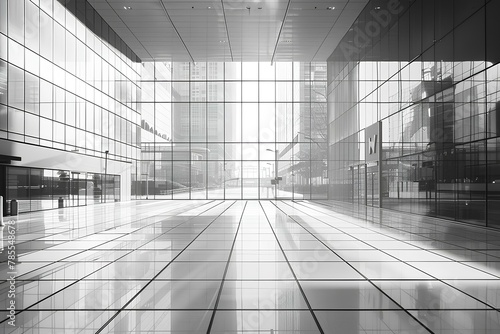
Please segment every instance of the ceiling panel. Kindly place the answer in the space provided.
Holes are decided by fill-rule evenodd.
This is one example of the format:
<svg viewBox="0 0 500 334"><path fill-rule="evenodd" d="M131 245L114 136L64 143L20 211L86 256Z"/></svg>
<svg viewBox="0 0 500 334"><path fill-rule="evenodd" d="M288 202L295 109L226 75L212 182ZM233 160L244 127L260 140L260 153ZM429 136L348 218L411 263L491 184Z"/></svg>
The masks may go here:
<svg viewBox="0 0 500 334"><path fill-rule="evenodd" d="M196 1L174 0L88 0L92 5L117 33L143 61L154 60L187 61L304 61L325 61L335 48L366 4L368 0L312 1L300 0L266 0L258 1L225 0L221 1L201 0ZM335 7L332 11L327 7Z"/></svg>

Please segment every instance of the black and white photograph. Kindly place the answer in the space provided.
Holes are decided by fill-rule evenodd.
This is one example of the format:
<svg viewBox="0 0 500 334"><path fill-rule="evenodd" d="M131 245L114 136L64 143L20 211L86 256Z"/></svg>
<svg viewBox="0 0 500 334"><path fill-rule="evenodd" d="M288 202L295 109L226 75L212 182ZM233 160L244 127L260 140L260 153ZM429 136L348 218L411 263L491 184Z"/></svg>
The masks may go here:
<svg viewBox="0 0 500 334"><path fill-rule="evenodd" d="M500 0L0 0L0 334L500 334Z"/></svg>

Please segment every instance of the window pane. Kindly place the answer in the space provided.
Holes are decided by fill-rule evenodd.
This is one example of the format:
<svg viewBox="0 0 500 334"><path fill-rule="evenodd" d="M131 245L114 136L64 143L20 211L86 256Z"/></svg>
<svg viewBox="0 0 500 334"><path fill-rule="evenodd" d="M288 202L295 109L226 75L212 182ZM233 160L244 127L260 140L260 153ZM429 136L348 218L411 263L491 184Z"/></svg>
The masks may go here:
<svg viewBox="0 0 500 334"><path fill-rule="evenodd" d="M35 52L39 53L39 10L37 6L30 1L26 1L26 46L31 49Z"/></svg>
<svg viewBox="0 0 500 334"><path fill-rule="evenodd" d="M25 99L24 92L24 71L16 66L9 65L8 70L9 68L8 77L8 104L13 107L20 108L18 109L24 110L24 97Z"/></svg>
<svg viewBox="0 0 500 334"><path fill-rule="evenodd" d="M25 2L22 0L16 1L8 1L8 25L9 37L17 41L21 44L24 44L24 8Z"/></svg>
<svg viewBox="0 0 500 334"><path fill-rule="evenodd" d="M18 109L9 108L8 111L8 128L9 132L12 132L20 134L24 134L24 112L17 110Z"/></svg>

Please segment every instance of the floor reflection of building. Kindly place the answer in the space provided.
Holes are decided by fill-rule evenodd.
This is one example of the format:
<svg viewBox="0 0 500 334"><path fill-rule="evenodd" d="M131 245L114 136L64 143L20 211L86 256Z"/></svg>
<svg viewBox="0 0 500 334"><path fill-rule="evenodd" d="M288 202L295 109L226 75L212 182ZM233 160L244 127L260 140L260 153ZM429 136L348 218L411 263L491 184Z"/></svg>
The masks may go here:
<svg viewBox="0 0 500 334"><path fill-rule="evenodd" d="M430 282L423 282L417 286L416 295L415 308L417 309L418 319L429 328L433 330L437 330L455 332L460 328L465 333L479 333L487 330L489 321L498 321L498 316L491 312L462 310L458 309L449 310L449 308L441 305L451 304L455 295L449 291L445 292L442 288L433 287ZM461 292L456 291L455 294L460 294Z"/></svg>

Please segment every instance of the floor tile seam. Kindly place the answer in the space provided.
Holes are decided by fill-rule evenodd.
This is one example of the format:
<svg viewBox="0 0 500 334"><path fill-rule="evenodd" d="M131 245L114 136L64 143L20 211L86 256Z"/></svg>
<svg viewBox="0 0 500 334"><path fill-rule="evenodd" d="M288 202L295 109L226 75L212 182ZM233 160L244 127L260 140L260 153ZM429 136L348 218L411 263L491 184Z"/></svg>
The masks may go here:
<svg viewBox="0 0 500 334"><path fill-rule="evenodd" d="M263 206L262 205L261 201L258 202L274 235L283 255L292 274L301 294L316 325L321 334L325 334L325 333L307 297L303 288L298 279L296 274L287 257L283 249L275 231ZM275 206L277 209L276 203L272 202L270 203Z"/></svg>
<svg viewBox="0 0 500 334"><path fill-rule="evenodd" d="M166 231L163 233L159 234L154 238L150 240L144 244L134 250L134 251L139 249L148 244L160 238L166 234L183 225L187 223L192 222L192 220L200 216L201 212L199 215L190 218L180 223L175 226L170 228ZM202 212L203 213L216 207L217 203L206 210ZM214 202L216 201L210 201L209 203L203 204L206 205ZM157 224L155 222L151 224ZM129 233L127 234L132 234L133 232ZM182 253L183 249L181 249ZM150 224L148 226L152 225Z"/></svg>
<svg viewBox="0 0 500 334"><path fill-rule="evenodd" d="M326 244L302 225L289 215L280 208L279 208L277 203L272 203L276 208L276 209L280 211L287 217L293 221L307 231L312 235L321 243L336 255L340 258L350 267L368 282L384 296L390 300L409 316L416 322L426 330L430 333L434 333L427 326L409 312L400 304L390 296L388 295L381 289L375 284L366 276L342 257L335 252L330 246ZM286 204L293 209L292 205ZM318 221L322 221L318 219L313 217L311 218L317 219Z"/></svg>
<svg viewBox="0 0 500 334"><path fill-rule="evenodd" d="M350 216L359 220L363 220L371 224L376 224L384 226L384 228L391 229L414 235L421 235L410 230L399 227L385 223L368 220L360 214L353 215ZM362 225L361 222L349 222L357 226L368 229L373 230L365 225ZM310 209L314 209L310 206L305 203L297 203L304 206ZM329 213L322 211L325 214L329 215L333 217L331 213ZM326 210L335 210L335 209L327 207ZM340 215L344 216L348 215L345 213L340 213ZM426 229L430 232L434 232L432 229ZM408 227L415 226L408 223ZM442 233L444 232L438 231L434 231L436 233ZM337 217L341 220L348 222L344 219ZM431 239L429 240L441 241L437 239ZM419 226L420 229L425 227ZM326 205L319 204L325 207ZM316 203L318 202L313 202Z"/></svg>
<svg viewBox="0 0 500 334"><path fill-rule="evenodd" d="M95 247L99 247L101 245L97 245L91 248L85 249L83 249L79 250L80 249L75 249L73 250L77 250L79 251L78 252L67 256L63 258L56 261L54 261L51 263L67 262L69 261L63 261L65 260L72 257L83 253L86 251L90 250L94 250ZM64 249L51 250L47 249L43 249L43 250L48 251L64 251ZM39 261L23 261L23 263L26 263L37 262ZM37 250L32 253L36 252L43 251L41 250ZM104 242L106 243L114 240L115 239ZM80 262L82 261L78 261L76 262ZM93 262L95 261L90 261Z"/></svg>
<svg viewBox="0 0 500 334"><path fill-rule="evenodd" d="M228 269L231 262L231 259L234 248L243 219L244 214L249 201L245 201L245 204L242 210L237 229L236 229L232 244L231 249L228 255L228 257L222 278L216 298L214 305L214 310L212 313L207 330L207 334L210 334L215 318L215 317L220 300L224 286L225 280L227 276Z"/></svg>
<svg viewBox="0 0 500 334"><path fill-rule="evenodd" d="M39 267L41 268L34 269L20 276L21 277L34 271L38 270L55 263L59 263L63 260L90 250L100 250L96 248L110 242L111 242L126 235L130 235L135 232L129 232L125 234L118 236L114 239L106 241L102 243L86 249L82 249L82 251L75 254L70 255L60 260L51 262L45 266ZM126 254L110 262L115 262L121 258L140 248L150 242L158 238L164 234L159 234L156 238L152 239L145 244L141 245L140 247L136 247L132 249ZM169 229L166 233L187 222L193 219L194 217L187 220ZM145 226L145 227L149 226L155 223L151 223ZM209 202L205 204L208 204L214 202L213 200ZM215 207L216 206L212 206L208 209ZM154 217L153 213L150 217ZM56 252L61 250L57 249ZM49 250L50 248L43 250ZM82 262L81 260L76 262ZM74 239L77 241L79 239ZM70 242L75 240L71 240ZM61 249L62 251L65 249ZM95 261L90 261L93 262Z"/></svg>
<svg viewBox="0 0 500 334"><path fill-rule="evenodd" d="M168 266L190 246L201 234L213 224L228 210L237 202L232 200L232 203L227 207L216 217L208 224L205 227L189 244L185 246L183 250L179 253L161 270L147 283L126 303L122 307L122 308L109 318L99 329L96 333L97 334L101 333L119 314L125 310L127 306L157 278ZM218 201L220 202L206 210L200 213L194 217L199 217L204 213L228 201Z"/></svg>
<svg viewBox="0 0 500 334"><path fill-rule="evenodd" d="M345 233L349 236L385 254L399 261L407 264L411 266L407 261L400 260L396 256L389 253L384 250L373 245L366 241L360 239L346 232ZM417 245L408 243L407 241L397 240L396 240L417 248L421 251L428 252L441 256L450 260L451 261L435 261L438 262L451 262L463 264L459 261L455 259L447 257L441 254L436 253L431 250L429 250ZM292 205L286 204L293 209L301 212L306 215L327 225L333 227L328 223L318 218L312 216L306 212L291 206ZM499 278L499 275L495 275L489 272L467 265L467 266L471 268L493 276ZM412 266L413 267L425 273L424 271L416 267ZM417 261L409 261L412 262L419 262ZM403 250L405 249L400 249Z"/></svg>
<svg viewBox="0 0 500 334"><path fill-rule="evenodd" d="M483 301L482 301L475 297L457 288L446 282L444 282L444 279L440 279L423 270L419 268L414 266L406 261L397 260L427 275L433 279L433 280L438 281L450 287L455 290L459 291L492 309L494 309L494 307ZM376 249L387 255L392 257L395 258L395 257L381 249L375 248ZM325 246L329 248L335 255L341 257L336 252L327 245L323 243L324 245ZM310 217L319 221L322 222L319 218L313 217L309 215ZM377 289L378 289L386 295L377 285ZM355 262L353 261L346 261L350 266L349 262ZM287 205L293 209L295 209L295 208L289 205ZM298 210L307 215L309 214L302 212L304 211ZM295 221L296 220L291 217L289 218L291 219ZM303 225L298 222L296 222L297 224L301 225ZM426 251L423 248L419 250L421 250ZM351 266L351 267L357 271L353 266ZM370 281L374 279L370 279L366 278ZM455 261L448 261L451 262L457 262ZM285 212L284 214L288 216ZM327 223L323 222L324 223L328 225ZM315 234L310 233L313 235Z"/></svg>
<svg viewBox="0 0 500 334"><path fill-rule="evenodd" d="M362 225L359 223L349 221L344 218L338 217L322 210L322 213L327 215L331 217L353 225L367 230L390 238L395 241L408 242L402 240L396 236L391 236L383 233L377 230L372 227ZM372 224L377 224L381 225L386 229L399 231L403 231L405 233L422 237L421 235L406 230L398 229L392 226L382 223L369 222ZM298 204L307 208L308 209L313 210L313 208L303 203L298 203ZM425 237L431 241L436 241L443 242L441 241ZM358 217L355 218L361 220L364 218ZM309 215L308 213L303 213ZM296 209L298 208L292 207ZM317 219L321 221L323 220ZM292 205L287 204L290 206ZM334 228L336 227L331 226Z"/></svg>
<svg viewBox="0 0 500 334"><path fill-rule="evenodd" d="M500 279L500 275L496 275L490 272L474 267L464 263L461 263L464 261L459 261L453 258L448 257L442 254L436 253L431 250L426 249L421 246L414 244L410 244L406 241L398 240L396 240L410 245L418 248L418 250L427 252L441 256L450 260L448 261L431 261L434 262L449 262L458 263L466 266L472 269L477 270L484 273ZM408 262L420 262L418 261L406 261L398 259L396 256L389 253L385 250L374 246L368 242L361 240L358 238L347 233L346 234L355 239L364 243L377 250L382 252L387 255L392 257L399 261L403 262L423 272L424 271L414 266L409 264ZM331 226L330 224L318 218L310 216L309 214L301 210L298 210L312 218ZM466 248L462 248L465 250L474 251L474 250ZM296 208L291 206L288 204L291 208L296 209ZM405 249L400 249L403 250Z"/></svg>
<svg viewBox="0 0 500 334"><path fill-rule="evenodd" d="M76 280L71 284L63 288L40 300L31 305L26 308L27 310L36 305L51 297L60 292L74 285L83 280L87 277L108 266L125 256L137 249L134 249L129 252L123 255L114 261L111 262L93 271L87 275ZM207 211L219 205L217 204L213 206L212 206L205 211ZM177 226L179 226L191 220L190 218L189 220L182 222ZM0 321L0 324L4 322L9 319L5 319L2 321ZM16 315L20 313L21 312L17 312ZM87 250L91 250L93 249L89 249ZM34 281L38 281L40 280L36 280ZM23 276L22 274L21 277ZM51 280L46 280L49 281Z"/></svg>
<svg viewBox="0 0 500 334"><path fill-rule="evenodd" d="M331 224L320 219L310 215L310 214L288 204L289 203L283 203L289 206L291 210L295 210L299 211L303 214L328 226L338 230L352 238L357 241L365 244L370 247L374 250L378 250L400 262L405 262L392 255L385 252L377 247L373 246L369 242L362 240L355 236L354 236L347 232L342 231L341 228L334 227L330 225ZM296 223L307 231L312 235L325 246L332 251L335 255L340 257L330 246L326 244L326 242L317 236L316 237L316 232L312 232L304 228L301 223L298 222L292 217L283 211L277 206L276 207ZM348 261L351 262L363 262L361 261ZM343 260L345 262L349 262L344 259Z"/></svg>
<svg viewBox="0 0 500 334"><path fill-rule="evenodd" d="M478 225L473 225L463 222L444 219L437 217L424 216L415 214L402 212L393 210L386 208L381 208L373 207L373 209L388 211L388 214L401 213L415 219L420 218L426 218L440 220L444 221L444 223L453 225L457 224L467 228L484 230L484 234L493 233L497 233L499 238L495 240L500 241L500 231L496 229ZM322 206L328 209L334 210L326 204L321 203L317 201L313 201L309 203L317 203ZM370 223L375 224L380 224L385 226L391 228L399 230L393 226L389 226L381 222L378 223L373 221L369 221ZM357 219L364 220L359 212ZM416 234L409 231L401 229L407 233ZM434 226L437 224L429 223L424 224L428 225L432 224ZM445 233L440 231L436 231L436 233ZM482 241L482 239L478 238L477 241ZM460 237L460 235L456 234L455 235ZM428 230L433 231L432 228ZM441 227L444 225L438 225ZM342 214L346 215L345 213Z"/></svg>
<svg viewBox="0 0 500 334"><path fill-rule="evenodd" d="M16 318L20 313L27 311L28 311L34 306L44 301L49 298L53 297L56 294L76 284L87 277L93 274L104 267L110 264L110 263L100 268L93 271L87 275L79 279L74 280L74 279L63 280L63 279L57 281L74 281L71 283L64 287L37 301L24 309L20 310L16 310L16 315L15 313ZM10 319L8 318L1 321L0 320L0 325ZM30 280L30 282L35 282L42 281L40 280ZM47 281L49 282L54 280L42 280L43 281ZM16 281L26 281L24 280L20 280L16 279Z"/></svg>
<svg viewBox="0 0 500 334"><path fill-rule="evenodd" d="M89 226L95 226L114 222L118 220L123 220L123 217L119 217L110 220L98 222ZM130 223L134 220L133 215L133 214L126 218L130 218L130 220L119 226L125 225ZM167 212L173 211L181 208L168 208ZM75 230L84 229L88 229L89 227L87 224L86 226L78 228ZM93 215L96 216L100 216L98 212L94 212ZM207 204L211 202L214 202L214 200L211 200L204 204ZM54 235L59 234L65 232L59 232L54 234ZM148 218L140 217L140 219L146 219ZM159 203L154 203L159 206L161 204ZM26 220L28 221L34 218L30 218ZM65 226L62 222L60 226ZM35 233L37 232L32 231L29 233ZM96 232L92 234L96 234L101 232ZM72 231L75 229L67 229ZM39 230L43 233L44 230ZM187 204L183 206L190 206ZM53 228L59 228L57 227L50 227ZM155 216L156 214L152 215ZM104 208L103 211L105 211Z"/></svg>

